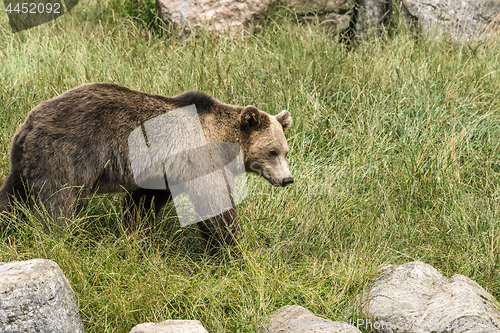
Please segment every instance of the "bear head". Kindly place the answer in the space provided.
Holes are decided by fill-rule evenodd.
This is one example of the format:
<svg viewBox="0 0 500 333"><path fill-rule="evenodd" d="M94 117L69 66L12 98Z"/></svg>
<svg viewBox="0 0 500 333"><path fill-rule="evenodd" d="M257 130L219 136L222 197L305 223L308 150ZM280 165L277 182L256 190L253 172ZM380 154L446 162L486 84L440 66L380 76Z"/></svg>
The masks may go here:
<svg viewBox="0 0 500 333"><path fill-rule="evenodd" d="M283 132L292 125L292 115L287 111L283 111L276 116L272 116L264 112L260 111L254 106L250 106L244 107L240 115L240 129L243 140L242 144L244 153L244 161L246 171L263 177L267 180L274 186L283 187L292 184L294 180L290 172L287 160L287 156L289 149Z"/></svg>

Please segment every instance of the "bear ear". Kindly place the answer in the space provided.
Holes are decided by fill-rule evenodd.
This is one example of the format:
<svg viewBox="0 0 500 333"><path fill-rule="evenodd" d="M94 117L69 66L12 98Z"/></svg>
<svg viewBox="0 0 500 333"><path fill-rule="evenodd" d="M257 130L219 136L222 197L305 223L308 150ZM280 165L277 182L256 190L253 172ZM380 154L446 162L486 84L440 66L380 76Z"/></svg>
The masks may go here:
<svg viewBox="0 0 500 333"><path fill-rule="evenodd" d="M275 116L276 120L282 125L283 129L284 130L285 130L291 126L293 121L292 118L291 114L288 111L284 110L282 112Z"/></svg>
<svg viewBox="0 0 500 333"><path fill-rule="evenodd" d="M258 109L254 106L250 105L246 107L245 107L242 112L240 116L240 121L242 126L251 128L255 128L259 126L260 124L260 113Z"/></svg>

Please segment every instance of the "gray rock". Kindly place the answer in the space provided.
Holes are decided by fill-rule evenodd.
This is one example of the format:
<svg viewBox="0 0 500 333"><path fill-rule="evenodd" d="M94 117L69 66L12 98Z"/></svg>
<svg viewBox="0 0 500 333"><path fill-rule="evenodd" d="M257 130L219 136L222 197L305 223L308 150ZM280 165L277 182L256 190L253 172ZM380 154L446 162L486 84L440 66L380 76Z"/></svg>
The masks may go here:
<svg viewBox="0 0 500 333"><path fill-rule="evenodd" d="M356 33L358 37L363 38L369 30L373 28L378 26L387 25L392 15L392 0L358 0L357 6L356 27Z"/></svg>
<svg viewBox="0 0 500 333"><path fill-rule="evenodd" d="M27 261L0 263L0 332L10 333L23 332L38 332L43 333L60 332L77 333L84 332L75 297L68 281L57 264L53 261L41 259L34 259Z"/></svg>
<svg viewBox="0 0 500 333"><path fill-rule="evenodd" d="M339 33L348 29L352 20L354 12L354 0L284 0L283 3L293 8L297 14L305 21L313 21L318 20L325 29L334 32Z"/></svg>
<svg viewBox="0 0 500 333"><path fill-rule="evenodd" d="M292 306L288 305L276 310L270 317L268 321L264 324L264 328L259 332L264 333L346 333L362 333L357 328L346 323L335 322L318 317L314 315L306 309L300 306Z"/></svg>
<svg viewBox="0 0 500 333"><path fill-rule="evenodd" d="M401 0L400 3L403 12L412 27L416 20L422 32L434 34L439 36L445 33L454 39L464 41L470 41L479 37L482 38L487 37L498 32L500 25L500 1L496 0Z"/></svg>
<svg viewBox="0 0 500 333"><path fill-rule="evenodd" d="M194 320L168 320L158 323L146 323L140 324L134 327L129 333L208 333L202 325L200 321Z"/></svg>
<svg viewBox="0 0 500 333"><path fill-rule="evenodd" d="M202 28L220 32L226 32L230 34L235 34L251 27L253 23L261 19L268 8L272 0L248 0L244 1L232 0L157 0L157 5L160 17L165 24L180 35L184 36Z"/></svg>
<svg viewBox="0 0 500 333"><path fill-rule="evenodd" d="M373 325L379 332L445 332L450 333L473 332L500 332L500 310L496 307L494 298L475 282L462 275L456 275L448 280L430 265L417 261L401 265L384 267L380 276L375 279L366 290L362 298L363 307L366 311L366 318L376 318L372 320L365 319L364 323L357 322L358 328L363 326L369 328Z"/></svg>

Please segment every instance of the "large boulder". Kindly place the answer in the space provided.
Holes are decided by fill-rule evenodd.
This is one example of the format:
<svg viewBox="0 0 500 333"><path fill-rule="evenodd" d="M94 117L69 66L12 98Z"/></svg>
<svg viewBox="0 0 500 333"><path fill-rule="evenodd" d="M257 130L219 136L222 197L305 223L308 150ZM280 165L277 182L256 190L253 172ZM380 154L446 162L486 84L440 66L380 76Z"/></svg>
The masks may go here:
<svg viewBox="0 0 500 333"><path fill-rule="evenodd" d="M324 28L335 33L340 33L348 29L353 19L355 5L354 0L283 0L282 2L286 5L294 9L298 16L304 20L314 22L317 20L320 24Z"/></svg>
<svg viewBox="0 0 500 333"><path fill-rule="evenodd" d="M417 22L417 26L425 33L429 33L439 35L446 34L456 40L469 41L479 37L486 37L492 34L497 33L500 27L500 1L496 0L457 0L453 1L447 0L400 0L400 5L407 19L412 26Z"/></svg>
<svg viewBox="0 0 500 333"><path fill-rule="evenodd" d="M406 332L410 333L437 332L457 333L468 332L500 332L500 312L495 303L495 299L474 281L462 275L455 275L449 280L431 266L419 261L415 261L401 265L383 267L381 274L369 286L362 296L363 308L367 310L366 317L375 319L357 320L357 327L375 328L380 332Z"/></svg>
<svg viewBox="0 0 500 333"><path fill-rule="evenodd" d="M143 323L136 326L129 333L208 333L199 320L167 320L159 323Z"/></svg>
<svg viewBox="0 0 500 333"><path fill-rule="evenodd" d="M202 28L230 34L235 34L250 27L256 22L263 17L272 1L273 0L249 0L243 1L231 0L157 0L157 5L160 17L165 24L175 32L182 36L188 35L193 32Z"/></svg>
<svg viewBox="0 0 500 333"><path fill-rule="evenodd" d="M357 0L356 30L356 34L361 38L365 36L367 32L374 28L389 24L389 20L392 15L392 0Z"/></svg>
<svg viewBox="0 0 500 333"><path fill-rule="evenodd" d="M52 332L83 333L84 331L74 294L66 278L57 264L53 261L41 259L34 259L27 261L0 263L0 332Z"/></svg>
<svg viewBox="0 0 500 333"><path fill-rule="evenodd" d="M262 326L264 326L260 333L343 333L362 333L357 328L346 323L339 322L335 322L318 317L313 314L306 309L300 306L294 306L288 305L277 310L270 316L268 321Z"/></svg>

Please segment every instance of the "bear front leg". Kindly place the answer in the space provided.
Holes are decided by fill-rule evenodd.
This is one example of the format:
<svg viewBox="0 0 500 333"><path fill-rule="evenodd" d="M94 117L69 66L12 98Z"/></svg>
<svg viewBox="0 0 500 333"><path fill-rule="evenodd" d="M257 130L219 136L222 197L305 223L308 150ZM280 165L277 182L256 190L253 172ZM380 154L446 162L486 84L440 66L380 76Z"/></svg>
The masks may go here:
<svg viewBox="0 0 500 333"><path fill-rule="evenodd" d="M224 244L231 245L235 245L237 237L240 232L240 228L237 216L237 211L233 208L222 214L204 221L200 222L199 227L203 237L209 245L215 246Z"/></svg>
<svg viewBox="0 0 500 333"><path fill-rule="evenodd" d="M157 190L139 189L125 196L123 203L123 209L126 231L130 233L136 231L143 220L147 219L144 221L146 229L152 227L155 218L168 201L171 200L171 194L167 191Z"/></svg>

